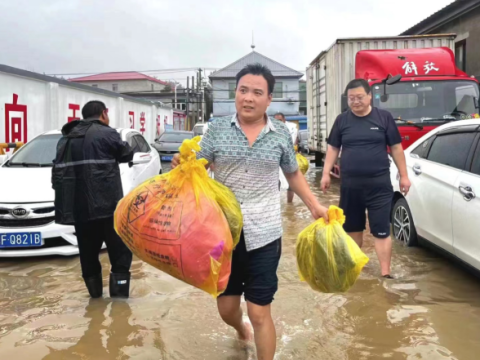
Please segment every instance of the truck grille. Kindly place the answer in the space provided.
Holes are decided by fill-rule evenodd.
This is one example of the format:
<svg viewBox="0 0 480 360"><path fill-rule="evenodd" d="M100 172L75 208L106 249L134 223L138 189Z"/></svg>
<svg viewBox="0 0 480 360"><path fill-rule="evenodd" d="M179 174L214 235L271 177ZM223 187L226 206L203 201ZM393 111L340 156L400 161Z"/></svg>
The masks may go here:
<svg viewBox="0 0 480 360"><path fill-rule="evenodd" d="M50 217L25 219L0 219L0 227L7 228L15 228L30 227L34 227L43 226L52 223L55 219L54 215Z"/></svg>

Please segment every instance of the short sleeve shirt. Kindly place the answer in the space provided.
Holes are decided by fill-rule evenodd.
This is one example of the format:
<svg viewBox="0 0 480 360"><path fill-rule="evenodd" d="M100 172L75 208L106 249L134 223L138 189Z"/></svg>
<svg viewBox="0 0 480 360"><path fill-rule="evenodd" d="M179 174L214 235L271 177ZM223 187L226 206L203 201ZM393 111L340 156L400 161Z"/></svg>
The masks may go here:
<svg viewBox="0 0 480 360"><path fill-rule="evenodd" d="M341 170L342 178L370 178L381 177L389 173L390 163L388 157L387 146L392 146L401 143L401 137L397 126L391 114L387 111L377 108L373 108L370 114L364 117L358 117L350 110L338 116L333 126L328 140L328 144L334 147L342 150L341 161Z"/></svg>
<svg viewBox="0 0 480 360"><path fill-rule="evenodd" d="M298 170L298 166L291 136L285 124L277 120L268 118L266 125L252 146L250 146L248 140L239 123L236 115L214 120L210 125L201 142L202 148L196 158L204 158L210 163L214 165L214 175L215 179L232 190L241 206L244 223L244 234L247 252L262 247L282 237L282 228L279 183L279 171L280 167L285 173L292 173Z"/></svg>

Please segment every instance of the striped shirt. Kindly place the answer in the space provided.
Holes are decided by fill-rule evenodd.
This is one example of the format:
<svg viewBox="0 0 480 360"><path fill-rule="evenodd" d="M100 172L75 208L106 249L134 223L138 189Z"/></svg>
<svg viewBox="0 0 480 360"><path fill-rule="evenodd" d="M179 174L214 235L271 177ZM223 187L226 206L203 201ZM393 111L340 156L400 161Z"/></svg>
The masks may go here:
<svg viewBox="0 0 480 360"><path fill-rule="evenodd" d="M260 248L282 237L282 228L279 183L279 167L286 173L292 173L298 170L292 139L286 126L280 121L268 118L267 123L252 146L250 147L248 140L239 123L236 115L214 120L210 125L201 142L202 150L197 154L197 158L205 158L209 163L214 165L214 173L215 179L232 190L241 206L244 223L244 234L247 251Z"/></svg>

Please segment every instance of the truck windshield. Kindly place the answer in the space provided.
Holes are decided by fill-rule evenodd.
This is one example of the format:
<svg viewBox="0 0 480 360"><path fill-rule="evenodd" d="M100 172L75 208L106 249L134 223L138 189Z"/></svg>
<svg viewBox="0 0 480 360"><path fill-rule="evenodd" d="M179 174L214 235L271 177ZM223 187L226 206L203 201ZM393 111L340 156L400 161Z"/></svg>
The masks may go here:
<svg viewBox="0 0 480 360"><path fill-rule="evenodd" d="M440 81L401 82L387 87L388 100L385 102L380 101L383 93L383 86L379 85L373 85L373 100L374 106L387 110L393 114L393 118L405 121L419 122L441 122L474 118L479 116L479 111L478 107L479 91L478 84L470 80L463 81L451 80L444 80Z"/></svg>

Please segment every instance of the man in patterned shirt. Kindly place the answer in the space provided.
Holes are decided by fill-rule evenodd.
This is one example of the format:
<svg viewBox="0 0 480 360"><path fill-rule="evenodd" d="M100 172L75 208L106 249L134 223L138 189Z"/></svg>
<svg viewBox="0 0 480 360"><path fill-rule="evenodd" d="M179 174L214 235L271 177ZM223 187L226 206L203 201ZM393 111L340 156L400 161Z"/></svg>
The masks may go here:
<svg viewBox="0 0 480 360"><path fill-rule="evenodd" d="M197 154L197 158L205 158L210 164L214 164L215 179L232 190L241 206L244 222L243 232L239 243L233 253L231 274L226 291L218 298L217 303L220 315L226 323L236 329L241 340L252 340L252 330L250 325L244 322L241 306L241 296L243 293L247 303L248 315L251 322L259 360L272 360L275 354L276 342L276 335L271 313L271 305L278 286L277 269L281 253L282 222L278 181L279 167L283 170L291 188L305 203L315 219L322 217L327 218L327 209L320 204L312 193L306 180L298 168L291 136L285 124L266 115L267 108L271 104L275 80L269 69L259 64L248 65L237 74L236 79L235 101L237 113L233 116L217 119L211 123L202 140L202 150ZM172 162L172 169L178 165L179 158L177 153Z"/></svg>

